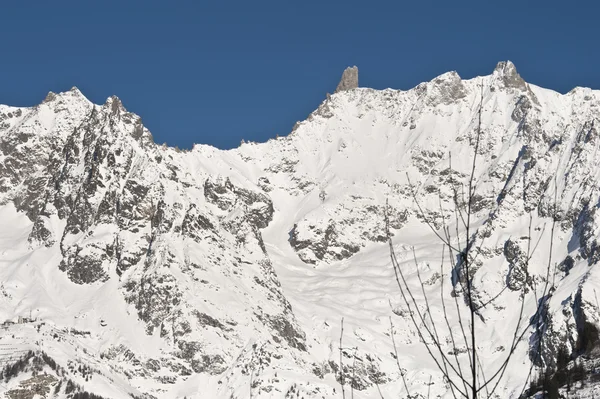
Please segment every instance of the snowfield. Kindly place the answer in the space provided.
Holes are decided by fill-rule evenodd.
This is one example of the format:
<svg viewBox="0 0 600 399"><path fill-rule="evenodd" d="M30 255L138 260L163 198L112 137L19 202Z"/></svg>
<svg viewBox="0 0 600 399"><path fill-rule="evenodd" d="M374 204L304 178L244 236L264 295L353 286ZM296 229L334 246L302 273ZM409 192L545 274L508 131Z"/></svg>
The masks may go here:
<svg viewBox="0 0 600 399"><path fill-rule="evenodd" d="M496 374L510 354L517 329L519 338L507 369L481 391L481 397L518 398L541 369L556 367L559 348L565 346L572 364L584 364L587 375L577 397L593 397L600 340L597 333L600 318L597 298L600 220L600 139L596 125L600 116L600 92L578 87L564 95L524 82L511 62L500 62L491 75L464 80L452 71L407 91L354 88L339 91L329 97L287 136L226 151L199 144L187 152L155 144L138 116L126 111L118 98L110 97L104 105L93 105L77 90L49 95L40 105L30 108L0 107L0 324L0 361L3 368L25 358L22 368L0 382L0 393L12 399L22 390L61 399L83 391L109 398L342 398L387 398L450 397L465 386L450 386L436 365L440 352L430 357L422 341L435 323L441 352L464 370L469 370L469 346L459 328L470 317L461 287L452 276L452 260L438 236L446 227L459 247L467 235L455 206L454 192L465 193L476 150L471 223L474 299L478 306L476 329L480 382ZM396 280L387 239L386 222L390 228L395 256L423 318L414 324ZM479 114L482 134L477 140ZM539 307L544 317L534 317Z"/></svg>

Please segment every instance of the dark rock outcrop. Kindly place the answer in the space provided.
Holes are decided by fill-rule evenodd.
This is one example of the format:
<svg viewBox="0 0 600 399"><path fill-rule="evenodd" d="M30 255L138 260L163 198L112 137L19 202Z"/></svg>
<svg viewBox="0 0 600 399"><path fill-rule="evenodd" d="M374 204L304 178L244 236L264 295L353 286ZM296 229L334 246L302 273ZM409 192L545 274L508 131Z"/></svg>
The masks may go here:
<svg viewBox="0 0 600 399"><path fill-rule="evenodd" d="M358 67L354 66L353 67L349 67L345 69L343 73L340 81L334 93L336 93L349 90L354 89L359 87L358 74Z"/></svg>

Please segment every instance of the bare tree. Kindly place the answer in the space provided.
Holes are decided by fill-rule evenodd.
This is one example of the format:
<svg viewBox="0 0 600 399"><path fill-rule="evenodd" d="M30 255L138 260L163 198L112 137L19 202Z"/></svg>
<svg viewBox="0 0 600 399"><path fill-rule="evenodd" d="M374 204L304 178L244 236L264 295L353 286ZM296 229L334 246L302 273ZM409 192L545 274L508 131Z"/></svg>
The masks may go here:
<svg viewBox="0 0 600 399"><path fill-rule="evenodd" d="M421 277L416 253L413 247L412 254L421 293L414 290L408 282L406 273L401 267L395 252L389 227L387 212L385 221L391 261L403 304L421 342L447 383L452 396L472 399L493 397L521 340L533 327L538 338L536 352L541 353L543 333L540 329L546 297L551 289L550 276L552 269L552 248L556 219L556 180L549 251L545 278L539 288L529 274L529 262L544 233L540 234L537 242L532 244L532 209L529 209L530 216L526 255L523 266L524 278L520 288L518 318L506 353L499 365L489 373L489 368L484 368L483 360L478 353L478 323L481 323L483 310L503 295L506 287L486 301L479 300L476 294L478 288L474 282L477 262L482 255L482 248L487 236L474 228L474 201L478 184L476 168L482 133L483 86L478 107L474 148L467 184L451 180L454 210L449 214L443 210L441 196L438 191L441 220L429 218L420 203L417 187L409 180L409 186L419 216L437 237L441 243L440 289L443 320L435 320L431 311L430 302ZM452 283L452 306L447 306L444 288L444 266L449 264ZM535 313L530 322L526 321L525 302L535 295L536 306ZM449 336L450 352L445 350L441 331L446 331ZM464 345L469 362L459 359L459 347ZM451 326L449 315L452 311L457 320L458 328ZM495 208L490 210L491 216L501 206L502 195ZM408 388L403 370L397 362L408 394ZM454 227L446 223L448 219L454 221ZM531 377L532 363L527 380ZM452 169L451 154L449 160Z"/></svg>

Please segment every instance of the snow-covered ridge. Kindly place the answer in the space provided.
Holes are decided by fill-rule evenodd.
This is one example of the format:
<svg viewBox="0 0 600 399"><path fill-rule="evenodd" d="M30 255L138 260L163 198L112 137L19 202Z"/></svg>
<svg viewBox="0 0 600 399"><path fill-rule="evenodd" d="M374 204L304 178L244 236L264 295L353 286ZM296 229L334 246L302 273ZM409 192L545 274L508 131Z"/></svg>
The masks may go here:
<svg viewBox="0 0 600 399"><path fill-rule="evenodd" d="M411 247L416 251L420 273L430 294L451 296L448 268L440 275L440 243L423 221L452 224L452 187L467 178L471 165L481 103L482 132L476 167L477 191L474 212L485 255L477 267L478 300L484 302L508 286L499 303L482 311L481 334L487 334L481 349L491 370L502 357L513 323L521 285L543 282L550 247L549 224L558 220L551 255L558 265L547 306L552 316L543 361L552 363L559 342L567 342L574 356L594 357L594 347L581 348L582 331L599 320L595 296L599 222L595 214L600 197L597 121L600 103L598 91L577 88L565 95L525 83L511 62L500 62L491 75L464 80L452 71L407 91L354 88L354 80L327 99L287 136L226 151L201 144L186 152L155 144L138 115L127 112L118 98L111 96L103 106L90 103L77 89L48 96L41 105L29 108L0 107L0 322L30 315L39 322L7 327L0 336L8 352L43 351L67 371L70 365L91 367L93 377L68 370L64 375L43 365L57 380L69 378L89 391L109 397L203 398L290 397L339 398L339 328L344 317L343 372L361 398L405 396L390 337L390 316L401 364L413 393L426 392L430 377L432 394L450 395L432 360L427 358L402 305L389 260L384 224L387 214L398 256L413 285L418 283ZM503 379L500 397L516 397L531 360L527 339L518 347L513 366ZM530 214L537 247L529 266L533 281L523 281L522 267ZM441 318L441 303L433 302L430 312ZM530 318L536 305L533 299L525 304ZM416 187L422 213L412 197ZM20 385L17 378L6 389Z"/></svg>

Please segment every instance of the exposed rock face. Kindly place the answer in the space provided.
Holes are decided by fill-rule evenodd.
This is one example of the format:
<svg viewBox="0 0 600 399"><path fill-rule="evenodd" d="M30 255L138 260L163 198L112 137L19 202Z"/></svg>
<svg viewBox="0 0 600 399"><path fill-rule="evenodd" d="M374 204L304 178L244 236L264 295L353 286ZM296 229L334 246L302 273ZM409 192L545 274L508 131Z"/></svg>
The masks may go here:
<svg viewBox="0 0 600 399"><path fill-rule="evenodd" d="M345 69L343 73L340 81L334 93L336 93L353 89L358 87L359 83L358 78L358 67L354 66L353 67L349 67Z"/></svg>
<svg viewBox="0 0 600 399"><path fill-rule="evenodd" d="M439 104L444 104L448 105L456 102L467 96L466 90L459 75L455 72L450 72L440 76L427 85L426 91L427 89L428 104L431 106L435 106Z"/></svg>
<svg viewBox="0 0 600 399"><path fill-rule="evenodd" d="M506 283L508 288L514 291L522 290L524 284L530 284L531 282L527 280L527 276L528 256L525 250L523 250L518 243L510 239L505 242L504 249L504 256L509 263L508 266L507 281Z"/></svg>
<svg viewBox="0 0 600 399"><path fill-rule="evenodd" d="M408 220L409 213L406 209L400 210L392 206L386 206L375 205L361 196L352 196L337 204L327 204L326 208L333 216L329 219L316 220L308 217L295 224L289 233L289 243L296 252L301 260L308 264L321 264L350 258L371 242L387 242L386 227L386 217L392 233L402 228ZM352 213L348 215L346 209L352 209Z"/></svg>
<svg viewBox="0 0 600 399"><path fill-rule="evenodd" d="M510 61L503 61L498 63L494 71L500 78L505 87L522 90L526 89L527 84L521 77L518 73L514 64Z"/></svg>

